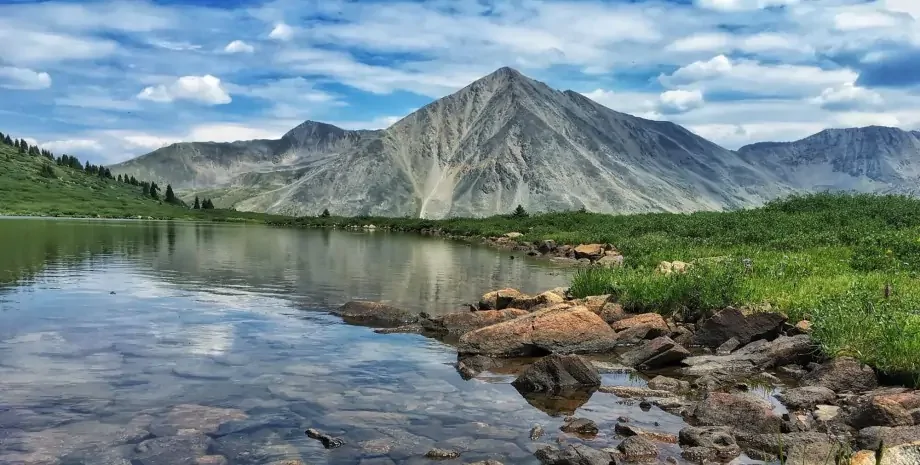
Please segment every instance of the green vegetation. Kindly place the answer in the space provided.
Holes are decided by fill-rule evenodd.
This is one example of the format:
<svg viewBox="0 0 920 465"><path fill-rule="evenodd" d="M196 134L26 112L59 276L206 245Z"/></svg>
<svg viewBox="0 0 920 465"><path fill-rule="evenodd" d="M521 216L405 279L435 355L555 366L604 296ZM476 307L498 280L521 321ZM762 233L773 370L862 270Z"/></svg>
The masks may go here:
<svg viewBox="0 0 920 465"><path fill-rule="evenodd" d="M448 235L493 237L514 231L523 233L522 243L552 239L561 244L611 243L626 257L622 269L592 268L576 273L571 289L576 296L614 293L629 310L701 315L729 305L786 312L792 320L807 319L813 322L814 336L829 354L852 354L886 373L920 375L920 265L920 200L906 197L822 193L775 200L762 208L729 212L665 213L614 216L580 212L520 215L515 213L482 219L443 219L309 217L286 220L283 224L305 226L357 226L370 223L380 228L407 231L437 230ZM694 264L688 273L665 275L653 271L660 262L677 260Z"/></svg>
<svg viewBox="0 0 920 465"><path fill-rule="evenodd" d="M77 157L66 155L56 157L49 151L30 145L24 141L0 133L0 215L123 218L141 218L260 222L277 221L284 218L270 215L213 208L213 203L208 211L190 209L174 194L170 195L172 188L167 186L164 201L160 201L160 187L154 182L149 183L126 176L113 176L108 168L81 162Z"/></svg>

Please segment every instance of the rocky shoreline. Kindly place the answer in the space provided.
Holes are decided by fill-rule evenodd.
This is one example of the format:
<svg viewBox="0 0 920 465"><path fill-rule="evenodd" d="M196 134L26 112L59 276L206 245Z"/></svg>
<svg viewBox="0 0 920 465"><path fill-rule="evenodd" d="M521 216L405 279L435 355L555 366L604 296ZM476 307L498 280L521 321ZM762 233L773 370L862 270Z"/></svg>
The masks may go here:
<svg viewBox="0 0 920 465"><path fill-rule="evenodd" d="M810 338L808 321L792 322L780 313L744 311L729 307L697 321L675 321L655 313L629 314L610 295L573 299L563 287L529 296L510 288L487 293L466 311L437 316L411 313L390 305L363 301L350 302L333 311L348 322L376 327L378 333L417 333L447 341L458 349L456 369L467 380L509 364L520 364L513 386L534 406L553 415L571 415L595 393L605 393L669 412L689 424L676 436L634 427L625 417L617 420L615 431L621 442L615 449L596 449L589 442L546 446L536 449L535 456L544 464L660 463L659 445L678 444L683 458L692 463L725 463L744 456L758 460L808 464L842 463L895 465L920 463L920 391L881 384L875 370L850 357L830 357ZM650 378L646 386L603 386L600 373L609 369L636 370ZM567 418L562 431L588 439L597 433L596 418ZM752 392L760 385L778 386L782 409ZM613 255L605 245L593 245L592 263ZM596 355L613 355L621 365L591 361Z"/></svg>

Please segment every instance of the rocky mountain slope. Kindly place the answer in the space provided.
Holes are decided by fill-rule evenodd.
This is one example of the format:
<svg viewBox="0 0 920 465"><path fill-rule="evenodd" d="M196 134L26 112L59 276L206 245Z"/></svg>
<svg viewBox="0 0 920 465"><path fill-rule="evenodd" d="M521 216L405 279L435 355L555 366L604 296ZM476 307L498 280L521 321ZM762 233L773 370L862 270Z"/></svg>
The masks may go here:
<svg viewBox="0 0 920 465"><path fill-rule="evenodd" d="M871 126L862 128L828 129L795 142L761 142L742 147L737 151L745 160L777 175L787 183L801 190L853 190L863 192L914 194L920 193L920 132L880 126Z"/></svg>
<svg viewBox="0 0 920 465"><path fill-rule="evenodd" d="M449 216L478 216L509 212L520 203L530 211L577 209L605 212L678 211L731 208L754 205L792 190L778 175L675 124L644 119L613 111L575 92L554 90L509 68L502 68L453 94L429 104L382 131L349 131L309 120L277 141L175 144L111 168L113 172L140 175L173 183L175 187L225 191L238 209L293 214L315 214L324 208L341 215L363 214L441 218Z"/></svg>

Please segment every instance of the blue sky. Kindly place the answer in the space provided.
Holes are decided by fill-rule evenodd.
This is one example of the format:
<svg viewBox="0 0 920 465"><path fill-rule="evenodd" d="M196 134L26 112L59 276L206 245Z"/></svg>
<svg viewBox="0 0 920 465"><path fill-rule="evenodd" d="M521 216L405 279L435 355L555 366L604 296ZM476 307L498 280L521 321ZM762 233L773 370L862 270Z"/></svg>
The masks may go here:
<svg viewBox="0 0 920 465"><path fill-rule="evenodd" d="M452 1L231 0L91 1L0 1L0 131L37 142L57 153L70 153L95 162L117 162L177 141L276 138L307 118L351 128L380 128L500 67L511 66L558 89L574 89L611 108L644 117L674 121L729 148L760 140L794 140L826 128L877 124L920 129L920 0L679 0L556 1L510 0Z"/></svg>

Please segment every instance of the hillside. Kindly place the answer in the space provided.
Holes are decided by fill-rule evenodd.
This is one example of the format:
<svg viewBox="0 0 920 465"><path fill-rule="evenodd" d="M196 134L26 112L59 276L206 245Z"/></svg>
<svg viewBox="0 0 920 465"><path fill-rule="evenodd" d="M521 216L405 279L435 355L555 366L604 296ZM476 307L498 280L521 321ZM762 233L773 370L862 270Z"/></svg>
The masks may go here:
<svg viewBox="0 0 920 465"><path fill-rule="evenodd" d="M24 151L5 142L0 144L0 215L130 218L246 219L263 219L266 215L219 210L192 210L181 204L170 204L144 194L144 188L139 181L136 185L121 181L104 168L82 164L74 158L55 157L49 152L32 147ZM91 167L91 171L76 166Z"/></svg>
<svg viewBox="0 0 920 465"><path fill-rule="evenodd" d="M427 217L484 216L512 211L520 203L530 211L589 209L596 212L621 213L659 211L721 210L755 205L792 191L782 181L728 150L710 142L673 123L647 120L611 110L575 92L555 90L510 68L502 68L464 88L422 108L382 131L350 131L308 120L277 141L175 144L110 168L116 173L147 176L196 192L205 191L238 209L302 215L315 214L325 208L336 214Z"/></svg>

